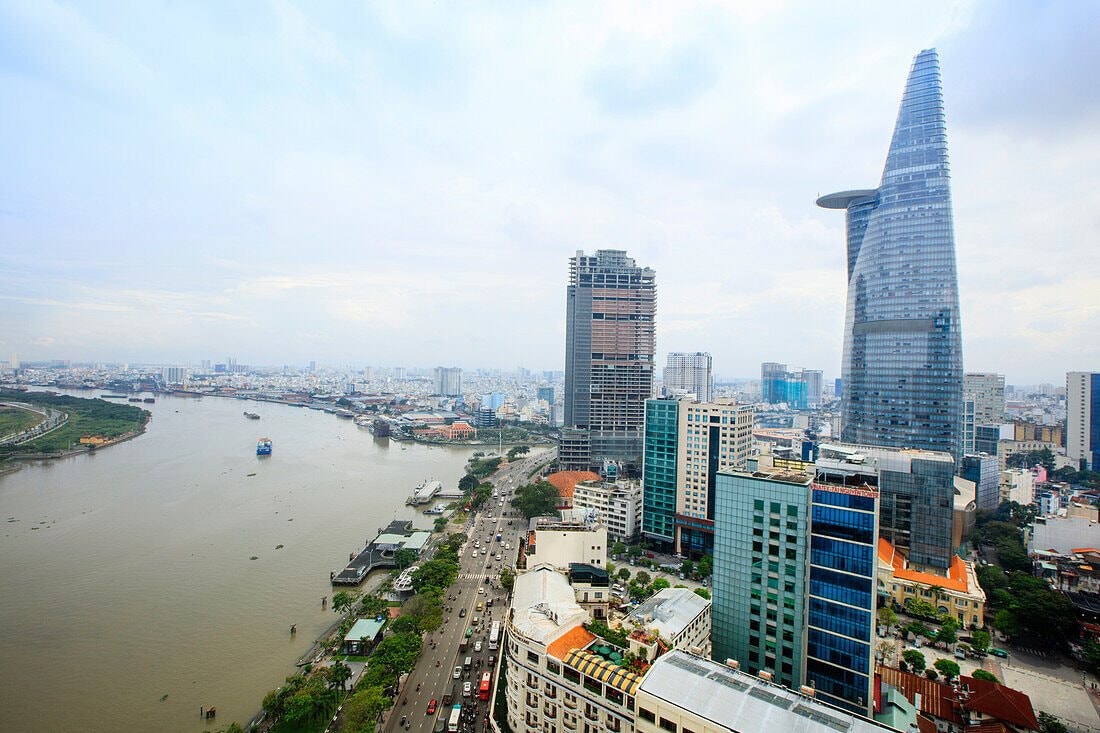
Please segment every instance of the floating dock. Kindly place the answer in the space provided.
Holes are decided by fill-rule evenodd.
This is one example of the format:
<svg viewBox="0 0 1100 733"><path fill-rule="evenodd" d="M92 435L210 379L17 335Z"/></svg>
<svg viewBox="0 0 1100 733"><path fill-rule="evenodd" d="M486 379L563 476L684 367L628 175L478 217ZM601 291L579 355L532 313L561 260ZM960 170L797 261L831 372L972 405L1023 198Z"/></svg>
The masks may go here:
<svg viewBox="0 0 1100 733"><path fill-rule="evenodd" d="M385 528L380 528L375 539L371 541L357 554L353 553L348 564L342 571L330 573L330 580L333 585L349 585L356 586L362 583L371 570L378 568L392 568L396 566L394 555L399 549L412 549L419 555L432 533L413 529L410 520L396 520Z"/></svg>

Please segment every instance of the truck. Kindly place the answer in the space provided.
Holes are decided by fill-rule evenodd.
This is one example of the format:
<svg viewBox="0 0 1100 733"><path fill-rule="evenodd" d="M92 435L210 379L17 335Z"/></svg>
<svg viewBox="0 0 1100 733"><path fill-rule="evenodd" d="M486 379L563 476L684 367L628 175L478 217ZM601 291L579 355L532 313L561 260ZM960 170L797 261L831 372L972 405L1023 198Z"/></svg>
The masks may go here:
<svg viewBox="0 0 1100 733"><path fill-rule="evenodd" d="M444 708L450 706L453 702L455 695L455 691L453 687L443 695L441 705Z"/></svg>
<svg viewBox="0 0 1100 733"><path fill-rule="evenodd" d="M460 641L459 652L467 652L469 645L469 637L465 637Z"/></svg>

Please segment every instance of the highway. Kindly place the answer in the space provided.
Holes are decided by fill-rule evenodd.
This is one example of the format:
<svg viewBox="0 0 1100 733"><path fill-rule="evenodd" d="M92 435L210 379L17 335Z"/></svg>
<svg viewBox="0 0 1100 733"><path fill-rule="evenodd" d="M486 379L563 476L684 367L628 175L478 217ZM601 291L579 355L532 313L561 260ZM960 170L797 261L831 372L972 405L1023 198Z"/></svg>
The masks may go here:
<svg viewBox="0 0 1100 733"><path fill-rule="evenodd" d="M453 694L455 703L474 706L476 715L459 730L470 733L488 730L485 721L490 703L476 699L482 670L495 669L489 662L490 655L499 658L502 650L490 651L488 647L489 630L494 619L503 622L507 612L508 594L500 588L499 577L502 567L515 567L520 546L518 540L527 522L511 510L507 500L514 489L530 481L526 475L537 466L547 462L553 453L543 452L534 457L511 462L497 471L489 480L500 493L471 515L464 528L469 538L461 550L459 575L445 599L444 623L439 630L426 636L424 649L384 725L384 733L397 733L401 730L433 731L437 720L446 721L452 711L443 707L442 701L444 694ZM466 656L472 659L471 669L454 678L455 667L462 667ZM471 631L468 651L461 653L459 647L467 629ZM426 714L431 699L438 701L435 715ZM471 684L470 697L463 697L464 682ZM476 642L481 642L481 652L474 652ZM477 611L478 602L485 604L481 613ZM455 532L453 523L446 531ZM494 540L499 531L501 542Z"/></svg>

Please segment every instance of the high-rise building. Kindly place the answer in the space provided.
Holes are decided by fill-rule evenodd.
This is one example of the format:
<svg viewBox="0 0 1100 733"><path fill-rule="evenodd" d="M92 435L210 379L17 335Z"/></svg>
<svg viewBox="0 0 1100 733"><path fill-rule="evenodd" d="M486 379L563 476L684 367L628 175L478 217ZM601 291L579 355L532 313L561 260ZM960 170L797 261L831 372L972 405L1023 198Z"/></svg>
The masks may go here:
<svg viewBox="0 0 1100 733"><path fill-rule="evenodd" d="M539 387L537 390L537 398L540 400L545 400L551 407L554 403L555 395L553 386L546 387Z"/></svg>
<svg viewBox="0 0 1100 733"><path fill-rule="evenodd" d="M714 500L717 474L720 470L743 467L752 452L753 407L722 399L711 403L694 402L687 398L663 398L648 401L643 479L643 534L677 553L693 556L711 552L714 541Z"/></svg>
<svg viewBox="0 0 1100 733"><path fill-rule="evenodd" d="M767 362L761 366L761 387L762 401L771 404L786 403L789 408L797 410L815 409L821 406L822 400L823 373L819 370L800 369L789 371L786 364Z"/></svg>
<svg viewBox="0 0 1100 733"><path fill-rule="evenodd" d="M997 454L982 453L965 455L961 461L960 476L964 479L975 483L975 502L978 510L995 511L1000 504L999 483L1001 469Z"/></svg>
<svg viewBox="0 0 1100 733"><path fill-rule="evenodd" d="M819 478L826 477L830 483L850 483L857 481L878 486L880 494L880 535L904 553L913 565L943 573L950 567L953 558L954 486L955 462L950 454L930 451L895 449L876 446L823 443L818 446L817 470Z"/></svg>
<svg viewBox="0 0 1100 733"><path fill-rule="evenodd" d="M436 367L433 371L433 394L450 397L457 397L462 395L462 372L461 368L455 367Z"/></svg>
<svg viewBox="0 0 1100 733"><path fill-rule="evenodd" d="M869 714L872 701L877 528L879 492L874 486L824 482L820 475L815 481L813 464L804 464L796 470L771 467L748 472L728 471L719 472L715 526L712 640L716 659L735 659L747 672L767 672L782 684L795 689L809 684L823 700L861 715Z"/></svg>
<svg viewBox="0 0 1100 733"><path fill-rule="evenodd" d="M570 261L570 278L567 293L565 397L564 401L567 450L559 451L559 465L566 470L579 470L614 462L633 470L641 469L645 403L653 392L655 336L655 273L652 269L640 267L621 250L598 250L593 257L579 251Z"/></svg>
<svg viewBox="0 0 1100 733"><path fill-rule="evenodd" d="M1066 379L1066 398L1067 419L1066 442L1067 456L1079 466L1083 466L1090 470L1097 470L1100 465L1100 373L1088 372L1069 372Z"/></svg>
<svg viewBox="0 0 1100 733"><path fill-rule="evenodd" d="M904 92L880 185L877 189L845 191L824 196L816 201L820 207L846 210L848 293L843 353L842 439L846 442L946 452L958 457L962 447L963 376L959 303L945 120L938 58L935 50L926 50L915 56Z"/></svg>
<svg viewBox="0 0 1100 733"><path fill-rule="evenodd" d="M964 399L963 438L963 454L973 453L977 451L975 444L975 432L978 427L1004 424L1006 419L1005 388L1004 375L990 373L964 373Z"/></svg>
<svg viewBox="0 0 1100 733"><path fill-rule="evenodd" d="M710 402L712 398L712 358L709 353L701 352L688 353L674 352L668 354L663 376L665 394L671 396L683 394L693 394L700 402Z"/></svg>

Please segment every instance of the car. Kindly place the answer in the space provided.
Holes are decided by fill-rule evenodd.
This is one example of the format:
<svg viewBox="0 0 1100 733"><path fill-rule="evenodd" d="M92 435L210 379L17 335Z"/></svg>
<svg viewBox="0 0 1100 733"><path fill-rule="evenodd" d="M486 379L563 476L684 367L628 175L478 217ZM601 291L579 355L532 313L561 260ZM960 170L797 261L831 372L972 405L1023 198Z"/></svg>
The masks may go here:
<svg viewBox="0 0 1100 733"><path fill-rule="evenodd" d="M459 613L459 617L462 618L466 617L467 613L467 609L466 608L462 608Z"/></svg>
<svg viewBox="0 0 1100 733"><path fill-rule="evenodd" d="M480 620L478 616L474 616L472 620L472 625L475 626L479 625Z"/></svg>
<svg viewBox="0 0 1100 733"><path fill-rule="evenodd" d="M1008 658L1009 655L1007 651L999 648L992 648L988 651L991 655L1002 658Z"/></svg>
<svg viewBox="0 0 1100 733"><path fill-rule="evenodd" d="M484 595L485 594L485 590L484 587L479 587L478 592L478 594Z"/></svg>
<svg viewBox="0 0 1100 733"><path fill-rule="evenodd" d="M480 612L483 611L484 607L484 602L479 600L476 606L476 611Z"/></svg>
<svg viewBox="0 0 1100 733"><path fill-rule="evenodd" d="M465 637L468 639L472 636L473 630L472 628L468 627L466 630Z"/></svg>
<svg viewBox="0 0 1100 733"><path fill-rule="evenodd" d="M456 666L453 671L453 679L460 679L462 672L462 666Z"/></svg>
<svg viewBox="0 0 1100 733"><path fill-rule="evenodd" d="M474 644L474 649L475 653L480 653L482 650L482 642L481 640L477 640Z"/></svg>
<svg viewBox="0 0 1100 733"><path fill-rule="evenodd" d="M645 555L647 558L651 559L655 558L655 554L650 552L645 553Z"/></svg>
<svg viewBox="0 0 1100 733"><path fill-rule="evenodd" d="M432 715L436 712L438 705L436 698L432 698L427 706L426 715Z"/></svg>
<svg viewBox="0 0 1100 733"><path fill-rule="evenodd" d="M471 694L472 686L471 682L468 681L463 683L463 696L468 698Z"/></svg>

